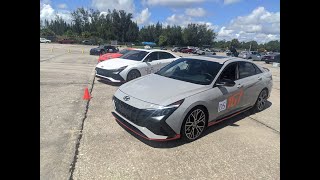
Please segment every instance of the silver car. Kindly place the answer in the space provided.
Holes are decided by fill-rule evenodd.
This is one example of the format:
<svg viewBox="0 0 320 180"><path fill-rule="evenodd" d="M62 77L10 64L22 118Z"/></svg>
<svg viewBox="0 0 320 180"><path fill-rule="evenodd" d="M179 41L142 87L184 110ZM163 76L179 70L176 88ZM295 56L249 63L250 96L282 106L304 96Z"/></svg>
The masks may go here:
<svg viewBox="0 0 320 180"><path fill-rule="evenodd" d="M273 85L271 72L267 69L261 67L247 60L233 57L218 56L214 57L198 56L192 56L179 59L169 64L153 74L138 78L120 86L113 97L114 109L113 114L119 124L143 138L149 140L164 141L176 139L181 137L187 141L192 141L200 137L203 133L206 127L210 126L250 109L256 112L262 111L265 107L266 101L270 94Z"/></svg>
<svg viewBox="0 0 320 180"><path fill-rule="evenodd" d="M262 57L261 54L260 54L256 51L249 51L251 52L247 51L243 51L239 54L238 58L239 57L246 59L250 59L254 61L261 61Z"/></svg>

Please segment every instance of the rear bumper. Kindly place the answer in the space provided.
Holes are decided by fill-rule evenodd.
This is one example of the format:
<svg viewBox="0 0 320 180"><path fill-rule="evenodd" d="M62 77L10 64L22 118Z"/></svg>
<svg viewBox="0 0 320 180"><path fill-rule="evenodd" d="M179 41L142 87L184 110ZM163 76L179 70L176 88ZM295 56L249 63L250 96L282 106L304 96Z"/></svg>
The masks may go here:
<svg viewBox="0 0 320 180"><path fill-rule="evenodd" d="M128 130L129 130L140 137L141 137L144 139L154 141L168 141L178 139L182 136L180 134L176 134L172 137L159 135L155 134L147 128L139 126L131 122L123 117L119 114L115 112L112 112L112 114L120 125Z"/></svg>

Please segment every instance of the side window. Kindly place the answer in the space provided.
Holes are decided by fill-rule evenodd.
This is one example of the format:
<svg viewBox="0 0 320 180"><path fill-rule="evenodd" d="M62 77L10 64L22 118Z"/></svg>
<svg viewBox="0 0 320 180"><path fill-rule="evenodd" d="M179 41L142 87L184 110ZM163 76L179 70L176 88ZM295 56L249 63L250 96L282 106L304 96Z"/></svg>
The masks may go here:
<svg viewBox="0 0 320 180"><path fill-rule="evenodd" d="M223 71L220 76L219 79L229 79L233 81L237 80L238 79L237 76L237 63L235 62L236 63L232 63L227 66Z"/></svg>
<svg viewBox="0 0 320 180"><path fill-rule="evenodd" d="M158 52L151 52L153 53L149 54L147 58L145 59L149 61L150 60L155 61L153 60L158 60Z"/></svg>
<svg viewBox="0 0 320 180"><path fill-rule="evenodd" d="M253 64L248 62L239 62L239 79L245 78L251 76L252 76L256 74L256 70Z"/></svg>
<svg viewBox="0 0 320 180"><path fill-rule="evenodd" d="M255 73L256 72L255 74L258 74L262 73L262 72L254 63L253 65L255 69Z"/></svg>
<svg viewBox="0 0 320 180"><path fill-rule="evenodd" d="M159 59L164 59L175 58L172 54L165 52L159 52Z"/></svg>

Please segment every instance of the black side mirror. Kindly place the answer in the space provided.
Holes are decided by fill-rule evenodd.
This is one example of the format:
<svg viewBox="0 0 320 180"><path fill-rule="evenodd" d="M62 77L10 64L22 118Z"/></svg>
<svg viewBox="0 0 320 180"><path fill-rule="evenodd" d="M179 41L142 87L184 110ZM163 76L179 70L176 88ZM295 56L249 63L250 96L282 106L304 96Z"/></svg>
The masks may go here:
<svg viewBox="0 0 320 180"><path fill-rule="evenodd" d="M220 81L215 84L218 86L224 86L231 87L235 85L235 82L229 79L221 79Z"/></svg>

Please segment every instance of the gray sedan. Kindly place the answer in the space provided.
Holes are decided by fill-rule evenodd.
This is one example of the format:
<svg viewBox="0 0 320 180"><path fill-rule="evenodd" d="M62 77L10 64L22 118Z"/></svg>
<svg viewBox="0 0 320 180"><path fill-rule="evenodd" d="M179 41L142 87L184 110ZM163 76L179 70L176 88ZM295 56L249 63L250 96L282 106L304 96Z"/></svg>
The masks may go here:
<svg viewBox="0 0 320 180"><path fill-rule="evenodd" d="M255 112L262 111L265 107L267 99L270 95L273 83L272 76L270 71L255 64L250 61L238 58L219 56L215 57L197 56L192 56L179 59L164 67L154 74L152 74L138 78L120 86L113 97L114 109L112 113L120 125L147 140L164 141L182 138L187 141L192 141L200 137L208 126L210 126L250 109Z"/></svg>

